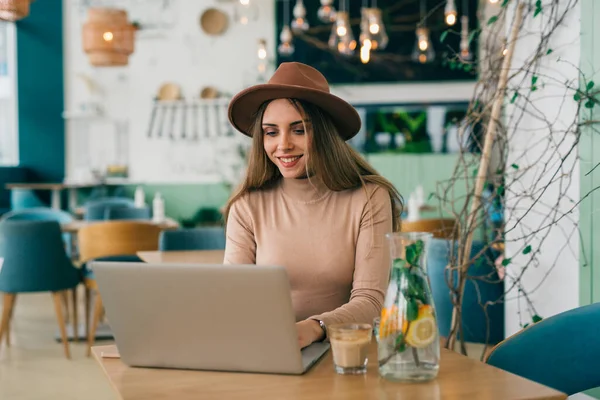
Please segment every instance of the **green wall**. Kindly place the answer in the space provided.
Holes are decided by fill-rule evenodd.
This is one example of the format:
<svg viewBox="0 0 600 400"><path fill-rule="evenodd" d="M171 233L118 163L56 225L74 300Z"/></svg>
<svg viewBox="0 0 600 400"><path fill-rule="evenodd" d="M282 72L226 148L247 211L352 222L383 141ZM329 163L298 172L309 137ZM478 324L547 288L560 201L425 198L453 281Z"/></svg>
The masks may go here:
<svg viewBox="0 0 600 400"><path fill-rule="evenodd" d="M31 14L26 18L16 23L17 59L18 72L17 77L19 145L19 157L20 165L28 168L30 172L30 180L38 182L60 182L64 179L65 160L65 128L62 114L64 103L62 1L54 0L34 1L31 6Z"/></svg>
<svg viewBox="0 0 600 400"><path fill-rule="evenodd" d="M436 182L449 178L457 160L457 156L452 154L422 154L418 155L402 154L376 154L367 156L370 163L385 177L389 179L407 200L409 195L419 184L423 185L424 191L426 197L435 190ZM152 198L156 192L160 192L165 200L166 215L178 220L191 218L199 208L221 208L228 199L229 194L224 185L214 184L143 184L147 203L151 205ZM136 186L125 187L127 196L133 197Z"/></svg>

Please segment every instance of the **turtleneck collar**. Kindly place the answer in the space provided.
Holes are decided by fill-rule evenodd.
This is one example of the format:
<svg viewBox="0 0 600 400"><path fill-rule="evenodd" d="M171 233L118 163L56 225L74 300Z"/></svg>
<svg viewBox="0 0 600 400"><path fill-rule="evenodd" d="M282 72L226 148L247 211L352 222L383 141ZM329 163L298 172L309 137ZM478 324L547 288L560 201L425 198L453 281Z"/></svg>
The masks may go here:
<svg viewBox="0 0 600 400"><path fill-rule="evenodd" d="M314 177L309 178L281 178L281 187L284 194L297 202L307 204L318 202L331 192L326 186L320 178Z"/></svg>

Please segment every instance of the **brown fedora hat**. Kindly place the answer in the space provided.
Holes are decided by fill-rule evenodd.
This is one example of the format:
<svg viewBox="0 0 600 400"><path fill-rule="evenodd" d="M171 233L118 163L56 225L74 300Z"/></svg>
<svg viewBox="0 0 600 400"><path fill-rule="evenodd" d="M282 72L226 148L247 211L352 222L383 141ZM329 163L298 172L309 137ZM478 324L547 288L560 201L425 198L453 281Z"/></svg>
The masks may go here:
<svg viewBox="0 0 600 400"><path fill-rule="evenodd" d="M229 105L228 114L229 119L236 129L248 136L252 136L250 130L259 107L266 101L282 98L290 98L304 100L318 106L330 116L340 135L345 141L356 135L360 129L361 123L360 117L354 107L340 98L330 93L328 82L320 72L312 67L298 62L288 62L281 64L267 83L253 86L246 89L234 96Z"/></svg>

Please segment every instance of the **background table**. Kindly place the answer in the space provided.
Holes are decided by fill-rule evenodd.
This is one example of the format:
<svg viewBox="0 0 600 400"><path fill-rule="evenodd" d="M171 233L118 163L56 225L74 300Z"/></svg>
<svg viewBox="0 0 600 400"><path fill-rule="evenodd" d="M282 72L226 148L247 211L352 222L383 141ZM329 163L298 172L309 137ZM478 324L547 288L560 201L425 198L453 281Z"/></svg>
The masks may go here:
<svg viewBox="0 0 600 400"><path fill-rule="evenodd" d="M137 252L138 257L144 261L150 263L194 263L217 264L222 264L224 257L224 250L193 250L191 251L143 251Z"/></svg>
<svg viewBox="0 0 600 400"><path fill-rule="evenodd" d="M90 221L86 220L74 220L74 221L67 223L61 225L62 231L68 233L75 233L84 227L94 224L99 223L109 222L109 220L94 220ZM166 218L163 222L155 222L151 220L134 220L137 222L146 222L146 223L159 225L163 230L174 230L179 228L180 226L178 222L170 218ZM119 221L125 221L124 219Z"/></svg>
<svg viewBox="0 0 600 400"><path fill-rule="evenodd" d="M442 348L441 368L437 380L419 384L406 384L387 381L378 377L375 342L370 347L368 371L367 375L351 376L338 375L333 371L331 351L326 354L315 366L304 375L300 376L157 369L130 368L119 359L101 357L101 352L116 353L115 345L94 347L93 354L113 386L123 399L180 399L251 400L255 399L300 400L340 399L349 400L379 399L383 400L420 399L479 399L492 400L529 399L534 400L566 399L566 395L549 388Z"/></svg>

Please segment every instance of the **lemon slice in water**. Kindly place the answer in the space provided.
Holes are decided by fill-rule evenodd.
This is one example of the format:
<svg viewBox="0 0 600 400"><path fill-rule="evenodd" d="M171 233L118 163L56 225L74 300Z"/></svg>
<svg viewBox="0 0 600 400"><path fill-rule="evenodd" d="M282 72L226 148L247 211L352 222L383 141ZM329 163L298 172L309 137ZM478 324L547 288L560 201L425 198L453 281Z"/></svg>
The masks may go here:
<svg viewBox="0 0 600 400"><path fill-rule="evenodd" d="M406 337L406 342L411 346L417 348L422 348L427 346L435 340L437 332L436 322L433 316L426 314L411 323L410 324Z"/></svg>

